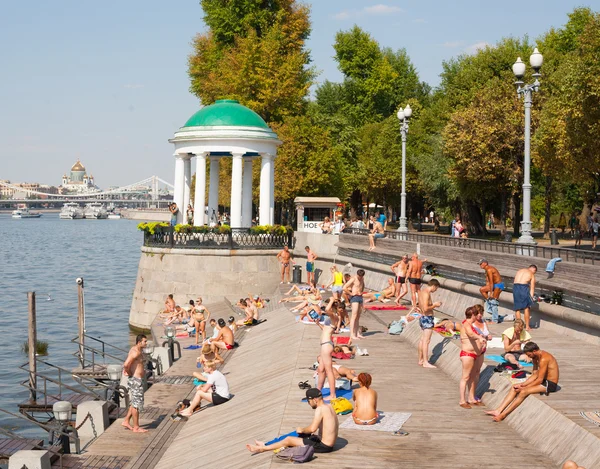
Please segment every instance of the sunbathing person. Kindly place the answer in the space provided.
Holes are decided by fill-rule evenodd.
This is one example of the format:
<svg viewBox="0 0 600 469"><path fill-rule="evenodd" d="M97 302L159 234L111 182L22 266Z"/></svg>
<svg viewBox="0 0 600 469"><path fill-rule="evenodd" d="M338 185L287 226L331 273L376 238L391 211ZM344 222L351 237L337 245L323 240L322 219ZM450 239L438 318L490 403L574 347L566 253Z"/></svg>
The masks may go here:
<svg viewBox="0 0 600 469"><path fill-rule="evenodd" d="M524 367L518 362L522 361L530 364L531 360L523 351L522 348L527 342L531 341L531 335L525 329L525 322L521 319L516 319L513 326L502 333L503 344L505 352L502 356L508 362L515 365L520 369Z"/></svg>
<svg viewBox="0 0 600 469"><path fill-rule="evenodd" d="M176 305L173 296L173 294L169 294L165 302L165 308L163 312L164 313L172 313L175 311L175 307Z"/></svg>
<svg viewBox="0 0 600 469"><path fill-rule="evenodd" d="M435 324L434 329L440 328L445 330L447 332L452 333L456 332L460 332L462 328L461 323L455 320L447 319L442 319L442 320Z"/></svg>
<svg viewBox="0 0 600 469"><path fill-rule="evenodd" d="M213 327L213 333L211 337L202 343L206 343L210 344L212 340L216 339L219 333L220 329L220 328L217 323L217 322L213 317L209 322L210 326Z"/></svg>
<svg viewBox="0 0 600 469"><path fill-rule="evenodd" d="M345 326L348 322L348 315L344 303L335 299L335 297L331 297L325 309L326 314L330 315L331 321L335 328L335 333L339 333L340 329Z"/></svg>
<svg viewBox="0 0 600 469"><path fill-rule="evenodd" d="M315 311L319 316L319 317L323 317L324 311L320 309L317 305L309 305L303 309L297 317L295 322L317 322L309 316L311 311ZM330 321L329 319L328 317L328 321Z"/></svg>
<svg viewBox="0 0 600 469"><path fill-rule="evenodd" d="M228 319L228 327L235 333L238 329L239 327L235 320L236 319L232 316L231 315Z"/></svg>
<svg viewBox="0 0 600 469"><path fill-rule="evenodd" d="M234 336L232 330L226 326L224 319L220 318L217 322L219 326L219 332L216 338L211 341L211 345L219 349L224 350L230 350L234 348Z"/></svg>
<svg viewBox="0 0 600 469"><path fill-rule="evenodd" d="M200 363L203 368L207 362L223 363L223 360L218 353L218 349L213 348L210 344L204 344L201 350L201 355L197 359L197 363ZM203 381L206 381L206 378L203 373L197 372L193 372L194 377Z"/></svg>
<svg viewBox="0 0 600 469"><path fill-rule="evenodd" d="M164 325L169 325L176 321L178 321L182 324L189 322L188 316L188 312L177 304L173 313L165 319Z"/></svg>
<svg viewBox="0 0 600 469"><path fill-rule="evenodd" d="M334 346L333 353L343 353L349 355L353 357L355 356L356 350L354 346L343 344L339 344Z"/></svg>
<svg viewBox="0 0 600 469"><path fill-rule="evenodd" d="M337 415L332 406L325 403L321 391L316 388L311 388L306 391L307 402L315 412L313 420L310 426L297 428L298 437L293 437L289 436L279 442L266 446L264 442L256 441L254 445L247 444L246 447L251 453L259 453L287 447L313 446L315 453L328 453L332 451L337 439L339 424Z"/></svg>
<svg viewBox="0 0 600 469"><path fill-rule="evenodd" d="M539 393L548 395L549 394L558 391L559 368L555 357L546 351L540 350L536 343L528 342L522 350L533 362L533 371L530 377L524 382L513 386L506 397L497 409L485 413L492 416L494 421L498 422L503 420L513 411L531 394Z"/></svg>
<svg viewBox="0 0 600 469"><path fill-rule="evenodd" d="M352 382L358 381L358 378L356 374L355 370L349 368L342 365L338 365L336 361L332 360L332 365L334 373L336 379L342 378L346 378ZM336 346L333 350L335 351ZM345 346L346 348L349 346Z"/></svg>
<svg viewBox="0 0 600 469"><path fill-rule="evenodd" d="M227 402L230 398L229 388L225 376L220 372L216 370L216 364L212 361L207 361L204 366L204 371L209 374L206 378L206 384L198 386L198 389L188 408L180 412L180 415L187 417L191 416L196 407L200 406L202 400L206 400L216 406Z"/></svg>
<svg viewBox="0 0 600 469"><path fill-rule="evenodd" d="M313 288L311 292L303 302L291 310L293 312L297 312L304 308L308 306L315 306L320 307L321 303L322 297L318 289Z"/></svg>
<svg viewBox="0 0 600 469"><path fill-rule="evenodd" d="M395 294L395 286L393 278L388 278L388 286L379 292L372 292L363 294L363 299L365 304L370 302L393 298Z"/></svg>
<svg viewBox="0 0 600 469"><path fill-rule="evenodd" d="M356 425L372 425L376 424L378 419L377 406L377 392L370 388L372 378L370 374L366 373L360 373L357 378L360 385L360 388L353 390L354 409L352 413L352 417Z"/></svg>
<svg viewBox="0 0 600 469"><path fill-rule="evenodd" d="M202 298L198 296L196 303L194 307L191 311L191 316L193 320L196 331L195 336L195 344L198 344L199 338L199 334L203 335L202 336L202 341L206 340L206 323L210 317L210 313L206 307L202 305ZM190 300L191 304L193 302Z"/></svg>

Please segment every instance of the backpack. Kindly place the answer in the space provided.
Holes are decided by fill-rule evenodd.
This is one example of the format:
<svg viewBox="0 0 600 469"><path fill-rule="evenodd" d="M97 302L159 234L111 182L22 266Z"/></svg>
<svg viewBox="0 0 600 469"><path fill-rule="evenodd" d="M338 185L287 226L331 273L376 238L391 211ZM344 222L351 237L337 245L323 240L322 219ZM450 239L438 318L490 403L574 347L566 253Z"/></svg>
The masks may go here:
<svg viewBox="0 0 600 469"><path fill-rule="evenodd" d="M352 403L347 399L343 397L339 397L331 400L331 404L336 414L344 415L352 412L353 408Z"/></svg>
<svg viewBox="0 0 600 469"><path fill-rule="evenodd" d="M390 324L389 329L389 334L396 335L402 333L404 327L402 321L396 320Z"/></svg>
<svg viewBox="0 0 600 469"><path fill-rule="evenodd" d="M287 461L297 463L302 463L310 461L314 455L314 450L313 446L305 445L306 446L292 447L285 448L275 454L278 458Z"/></svg>

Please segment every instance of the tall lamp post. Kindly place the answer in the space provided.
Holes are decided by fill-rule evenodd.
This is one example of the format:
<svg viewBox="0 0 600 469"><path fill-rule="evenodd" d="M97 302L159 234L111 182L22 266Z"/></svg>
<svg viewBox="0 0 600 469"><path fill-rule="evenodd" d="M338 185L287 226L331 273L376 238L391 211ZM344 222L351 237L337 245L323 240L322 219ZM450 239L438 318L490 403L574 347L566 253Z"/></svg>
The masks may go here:
<svg viewBox="0 0 600 469"><path fill-rule="evenodd" d="M400 122L400 128L402 144L402 177L401 200L401 207L400 222L398 231L404 233L408 233L406 213L406 142L409 125L409 120L412 114L412 110L408 104L405 109L401 109L397 112L397 116Z"/></svg>
<svg viewBox="0 0 600 469"><path fill-rule="evenodd" d="M517 242L521 244L536 244L531 232L532 227L531 218L531 194L530 171L531 160L530 155L530 135L531 117L532 93L539 91L540 83L538 79L541 75L539 72L543 62L543 57L536 47L533 53L530 57L530 64L534 71L533 76L535 80L533 84L526 84L522 81L526 70L526 66L519 56L512 67L513 72L517 79L516 83L518 95L524 97L525 116L524 149L524 170L523 193L523 215L521 223L521 235Z"/></svg>

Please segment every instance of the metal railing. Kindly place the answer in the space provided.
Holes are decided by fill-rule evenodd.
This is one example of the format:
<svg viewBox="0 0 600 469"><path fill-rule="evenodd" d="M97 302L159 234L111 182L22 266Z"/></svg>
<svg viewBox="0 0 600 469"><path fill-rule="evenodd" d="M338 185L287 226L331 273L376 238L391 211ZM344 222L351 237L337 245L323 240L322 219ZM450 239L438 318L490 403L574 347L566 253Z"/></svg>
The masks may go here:
<svg viewBox="0 0 600 469"><path fill-rule="evenodd" d="M513 254L518 255L526 254L535 257L550 259L561 257L563 261L596 265L600 263L600 252L582 250L570 248L563 248L554 246L526 245L515 243L499 241L493 241L475 238L457 238L446 236L417 233L403 233L396 231L385 231L385 238L421 243L477 250L488 252ZM346 228L343 233L347 234L364 235L368 235L371 230L352 228Z"/></svg>
<svg viewBox="0 0 600 469"><path fill-rule="evenodd" d="M281 249L286 245L293 249L294 239L293 232L287 232L283 234L261 233L254 232L249 228L232 228L227 232L220 233L217 229L207 232L175 232L174 227L158 227L154 233L144 232L144 246L162 248L201 249L220 249L237 250L242 249L246 250L259 249Z"/></svg>
<svg viewBox="0 0 600 469"><path fill-rule="evenodd" d="M83 364L83 368L90 367L93 369L100 365L105 366L107 357L117 363L123 363L126 359L129 351L110 344L100 339L84 334L84 340L80 341L78 336L72 339L71 342L77 345L79 349L72 354ZM92 341L97 344L99 344L98 347L94 347L85 342L88 341ZM90 353L88 354L84 353L84 357L81 356L80 349ZM97 358L101 358L102 364L98 362ZM87 358L91 355L91 359Z"/></svg>

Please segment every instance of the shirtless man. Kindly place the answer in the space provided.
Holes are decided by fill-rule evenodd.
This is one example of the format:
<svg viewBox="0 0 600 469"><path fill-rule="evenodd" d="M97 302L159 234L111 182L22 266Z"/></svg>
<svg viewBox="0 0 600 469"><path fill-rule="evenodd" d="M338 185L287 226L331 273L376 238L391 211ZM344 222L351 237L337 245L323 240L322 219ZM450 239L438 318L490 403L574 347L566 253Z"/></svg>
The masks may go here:
<svg viewBox="0 0 600 469"><path fill-rule="evenodd" d="M123 365L123 372L124 376L128 377L127 384L129 389L130 401L130 406L124 420L121 425L127 429L137 433L144 433L148 431L139 427L139 413L143 410L144 398L143 382L144 370L142 350L147 346L147 337L143 334L136 335L136 343L130 350L127 358ZM133 428L129 423L132 418Z"/></svg>
<svg viewBox="0 0 600 469"><path fill-rule="evenodd" d="M247 444L246 446L249 451L253 453L259 453L287 447L313 446L315 453L328 453L332 451L337 439L339 424L337 415L332 406L325 403L321 391L316 388L311 388L306 391L307 402L315 412L313 420L310 426L297 428L298 437L293 437L289 436L279 442L266 446L264 442L256 441L254 445Z"/></svg>
<svg viewBox="0 0 600 469"><path fill-rule="evenodd" d="M286 280L287 278L287 283L290 284L290 264L294 262L291 256L291 251L290 253L289 248L287 245L277 254L277 258L281 265L281 284L285 283L284 282L284 276Z"/></svg>
<svg viewBox="0 0 600 469"><path fill-rule="evenodd" d="M365 272L363 269L359 269L355 276L351 277L344 285L343 290L349 294L352 311L350 322L350 328L351 340L358 340L365 337L359 334L359 321L363 306L364 278Z"/></svg>
<svg viewBox="0 0 600 469"><path fill-rule="evenodd" d="M377 412L377 392L370 388L372 378L370 374L366 373L360 373L357 378L360 385L360 388L353 390L354 409L352 413L352 417L356 425L372 425L376 424L379 416Z"/></svg>
<svg viewBox="0 0 600 469"><path fill-rule="evenodd" d="M408 285L406 281L407 272L409 264L409 257L406 253L403 258L391 266L392 273L394 272L396 279L396 289L395 293L396 297L395 303L400 305L400 301L408 292Z"/></svg>
<svg viewBox="0 0 600 469"><path fill-rule="evenodd" d="M480 292L485 301L486 311L492 314L492 323L498 323L498 308L499 302L498 300L501 292L505 287L499 272L497 268L491 266L485 258L484 258L479 261L479 266L486 272L486 285L480 288Z"/></svg>
<svg viewBox="0 0 600 469"><path fill-rule="evenodd" d="M527 362L532 362L522 350L522 346L531 340L531 336L528 332L524 330L525 324L522 319L515 319L513 327L505 330L502 334L503 344L505 352L503 358L508 362L517 366L521 369L524 367L518 362L522 361Z"/></svg>
<svg viewBox="0 0 600 469"><path fill-rule="evenodd" d="M429 346L434 326L433 313L434 309L442 305L442 302L432 302L431 294L438 290L440 284L435 278L429 281L428 286L419 291L419 308L422 314L419 320L422 331L418 349L418 365L427 368L435 368L437 367L429 363Z"/></svg>
<svg viewBox="0 0 600 469"><path fill-rule="evenodd" d="M369 302L376 301L380 301L384 299L389 299L394 297L395 289L394 279L390 278L388 280L388 286L379 292L365 293L363 296L365 304Z"/></svg>
<svg viewBox="0 0 600 469"><path fill-rule="evenodd" d="M375 243L375 239L377 239L384 238L385 234L384 228L382 224L378 221L375 221L374 224L373 228L368 236L370 245L369 251L371 251L375 249L376 248Z"/></svg>
<svg viewBox="0 0 600 469"><path fill-rule="evenodd" d="M533 299L535 287L535 275L537 271L537 266L532 264L527 268L518 270L514 279L513 286L513 296L514 304L513 308L517 319L520 319L521 315L520 312L524 310L525 322L526 331L531 331L530 324L530 308L533 303Z"/></svg>
<svg viewBox="0 0 600 469"><path fill-rule="evenodd" d="M175 310L175 304L176 306L173 296L173 294L169 294L165 302L165 308L164 312L167 313L173 313Z"/></svg>
<svg viewBox="0 0 600 469"><path fill-rule="evenodd" d="M421 278L422 274L423 264L426 260L420 261L417 253L413 253L407 269L407 278L410 285L411 291L411 303L413 307L416 307L419 299L418 293L421 287Z"/></svg>
<svg viewBox="0 0 600 469"><path fill-rule="evenodd" d="M475 364L478 358L481 356L487 345L487 339L476 333L473 326L477 316L477 309L474 307L469 307L465 312L466 319L462 323L460 339L461 339L461 351L459 356L462 363L462 376L459 385L459 405L464 408L469 409L474 405L482 405L480 400L475 397L476 387L475 383L476 379L475 373L480 373Z"/></svg>
<svg viewBox="0 0 600 469"><path fill-rule="evenodd" d="M199 334L203 335L202 336L202 341L206 340L206 323L210 317L210 313L205 306L202 305L202 298L198 297L196 301L195 307L191 311L192 319L194 320L196 332L195 337L195 344L197 345L199 342Z"/></svg>
<svg viewBox="0 0 600 469"><path fill-rule="evenodd" d="M313 285L315 281L314 273L315 267L314 261L317 259L317 255L311 250L309 246L305 246L305 250L307 253L306 271L307 273L307 282L309 285Z"/></svg>
<svg viewBox="0 0 600 469"><path fill-rule="evenodd" d="M169 325L174 322L178 320L182 324L187 323L188 316L188 312L184 309L177 305L176 305L172 314L166 318L164 324Z"/></svg>
<svg viewBox="0 0 600 469"><path fill-rule="evenodd" d="M532 342L529 342L524 346L523 351L533 362L533 371L530 377L524 382L513 386L506 397L497 409L485 413L492 416L494 421L499 422L503 420L513 411L531 394L542 393L547 395L558 391L559 368L556 360L554 356L547 352L539 349L538 345Z"/></svg>
<svg viewBox="0 0 600 469"><path fill-rule="evenodd" d="M225 319L219 318L217 322L219 326L219 332L215 339L211 339L211 345L219 349L224 350L230 350L234 348L234 336L232 330L226 326Z"/></svg>

